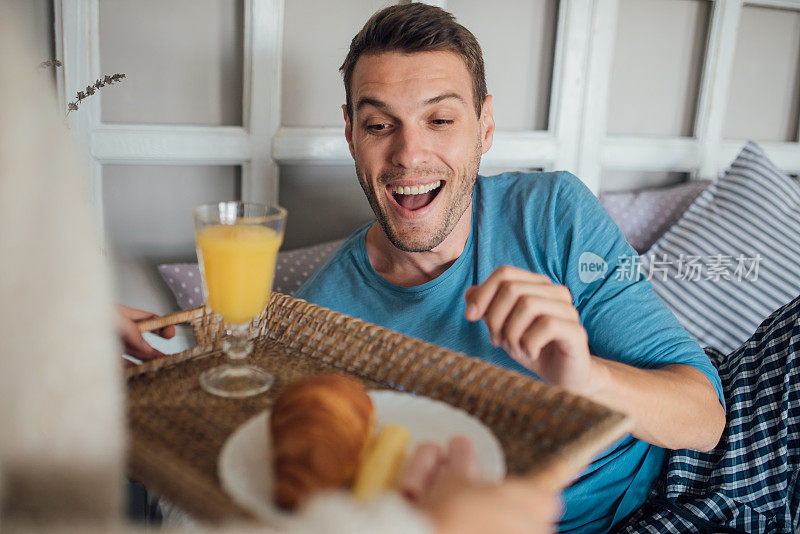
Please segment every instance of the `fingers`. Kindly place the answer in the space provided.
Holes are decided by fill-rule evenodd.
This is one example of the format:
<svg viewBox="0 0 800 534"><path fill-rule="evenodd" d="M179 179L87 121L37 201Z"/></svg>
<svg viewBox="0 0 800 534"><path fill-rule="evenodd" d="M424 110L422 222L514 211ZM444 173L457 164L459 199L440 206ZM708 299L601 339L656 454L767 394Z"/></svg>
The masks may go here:
<svg viewBox="0 0 800 534"><path fill-rule="evenodd" d="M515 358L523 357L523 349L522 338L537 321L548 317L562 320L563 322L575 324L580 326L580 317L576 310L573 306L562 301L551 300L529 295L525 295L518 299L509 314L490 327L490 332L494 329L496 337L502 340L504 348Z"/></svg>
<svg viewBox="0 0 800 534"><path fill-rule="evenodd" d="M157 315L151 312L150 312L118 304L116 304L119 315L123 317L132 321L138 321L151 318L157 317Z"/></svg>
<svg viewBox="0 0 800 534"><path fill-rule="evenodd" d="M417 502L430 491L435 484L460 485L478 480L478 467L477 458L474 447L469 439L463 436L455 436L449 441L446 452L437 444L427 442L419 444L408 461L401 476L398 488L403 495L412 502Z"/></svg>
<svg viewBox="0 0 800 534"><path fill-rule="evenodd" d="M175 336L176 330L174 325L170 325L163 328L156 333L161 337L166 339L170 339Z"/></svg>
<svg viewBox="0 0 800 534"><path fill-rule="evenodd" d="M535 320L522 336L518 356L526 361L523 365L535 362L539 357L543 348L553 341L559 341L570 347L576 344L585 345L588 341L585 329L578 323L550 316L545 316Z"/></svg>
<svg viewBox="0 0 800 534"><path fill-rule="evenodd" d="M163 354L148 344L134 323L130 322L124 322L121 326L121 330L120 335L124 345L126 355L127 354L141 360L148 360L163 356Z"/></svg>
<svg viewBox="0 0 800 534"><path fill-rule="evenodd" d="M117 305L118 314L123 318L134 322L138 322L146 319L157 318L159 315L147 311L118 304ZM170 325L153 332L163 338L170 339L175 336L176 330L173 325Z"/></svg>
<svg viewBox="0 0 800 534"><path fill-rule="evenodd" d="M482 317L488 328L492 339L495 345L501 344L503 340L501 336L506 319L520 300L528 300L536 298L552 304L551 308L557 303L558 287L550 284L523 282L502 282ZM540 311L545 311L540 306Z"/></svg>
<svg viewBox="0 0 800 534"><path fill-rule="evenodd" d="M501 266L492 273L482 284L473 287L468 290L465 295L467 302L466 318L471 321L475 321L483 317L490 304L494 298L500 287L505 282L521 282L534 283L546 285L553 285L548 277L511 266Z"/></svg>
<svg viewBox="0 0 800 534"><path fill-rule="evenodd" d="M147 312L118 305L118 331L124 346L125 352L127 354L141 360L149 360L154 358L163 356L163 354L149 345L143 337L134 321L143 319L154 315ZM174 336L174 328L173 331L168 333ZM133 319L137 317L140 319Z"/></svg>
<svg viewBox="0 0 800 534"><path fill-rule="evenodd" d="M126 347L139 352L147 353L154 349L144 340L135 323L129 320L122 318L119 323L120 335Z"/></svg>
<svg viewBox="0 0 800 534"><path fill-rule="evenodd" d="M420 498L429 488L434 475L437 470L442 459L442 449L436 444L427 442L418 445L407 463L398 485L399 491L408 499L413 502L418 502Z"/></svg>
<svg viewBox="0 0 800 534"><path fill-rule="evenodd" d="M552 532L562 509L554 489L532 480L512 477L499 483L482 482L474 479L477 474L477 463L474 449L468 438L457 436L450 440L444 454L439 446L431 443L420 444L414 452L401 478L400 489L419 509L428 514L436 531L442 534L483 534L487 532L503 532L511 534L526 534Z"/></svg>
<svg viewBox="0 0 800 534"><path fill-rule="evenodd" d="M466 315L469 320L483 319L489 331L491 343L495 346L502 345L511 355L521 356L520 338L533 321L542 316L552 316L580 323L580 317L573 303L571 293L565 286L552 284L547 277L512 267L503 266L495 270L483 284L470 288L465 295L468 309Z"/></svg>
<svg viewBox="0 0 800 534"><path fill-rule="evenodd" d="M472 442L467 438L463 436L455 436L449 441L447 455L445 459L446 465L452 470L454 474L468 481L473 481L478 479L478 467L476 454Z"/></svg>

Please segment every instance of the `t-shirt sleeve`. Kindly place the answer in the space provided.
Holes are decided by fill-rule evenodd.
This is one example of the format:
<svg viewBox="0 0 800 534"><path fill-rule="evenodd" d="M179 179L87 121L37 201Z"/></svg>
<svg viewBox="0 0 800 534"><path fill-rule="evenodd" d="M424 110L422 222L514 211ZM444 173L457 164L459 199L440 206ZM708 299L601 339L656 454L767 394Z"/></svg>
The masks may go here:
<svg viewBox="0 0 800 534"><path fill-rule="evenodd" d="M675 316L655 293L651 283L640 270L637 253L627 242L623 234L599 201L581 181L569 173L561 173L549 205L549 212L558 255L552 267L562 283L568 287L587 333L591 352L597 356L646 369L658 368L671 364L685 364L700 370L711 382L723 406L725 402L721 382L717 371L701 347L680 324Z"/></svg>

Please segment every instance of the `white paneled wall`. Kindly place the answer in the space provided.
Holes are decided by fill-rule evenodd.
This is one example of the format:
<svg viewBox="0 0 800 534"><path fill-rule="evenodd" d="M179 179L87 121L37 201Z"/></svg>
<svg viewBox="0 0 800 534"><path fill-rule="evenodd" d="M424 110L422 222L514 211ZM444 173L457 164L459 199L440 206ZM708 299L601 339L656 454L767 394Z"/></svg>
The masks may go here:
<svg viewBox="0 0 800 534"><path fill-rule="evenodd" d="M159 263L194 258L193 224L191 210L195 205L226 198L237 198L240 194L240 168L236 166L196 165L110 165L103 165L103 195L104 215L107 233L113 240L111 244L117 300L134 307L146 309L162 314L174 310L175 304L154 266Z"/></svg>
<svg viewBox="0 0 800 534"><path fill-rule="evenodd" d="M338 69L346 54L353 36L359 31L369 14L392 4L391 0L338 0L334 2L321 2L317 0L287 0L285 4L285 30L283 34L282 99L282 125L289 127L335 127L340 134L342 130L342 113L340 108L346 98Z"/></svg>
<svg viewBox="0 0 800 534"><path fill-rule="evenodd" d="M243 3L239 1L201 0L101 0L99 4L99 28L100 68L103 73L124 72L127 76L123 87L101 92L102 123L141 124L221 125L242 126L243 60Z"/></svg>
<svg viewBox="0 0 800 534"><path fill-rule="evenodd" d="M372 211L355 176L354 166L282 165L281 173L280 204L288 210L285 244L287 248L296 248L343 237L349 234L357 227L374 218Z"/></svg>
<svg viewBox="0 0 800 534"><path fill-rule="evenodd" d="M733 73L736 65L742 64L745 69L752 69L752 55L747 47L753 46L763 50L766 42L782 41L785 37L776 35L770 28L749 18L765 7L778 10L779 15L795 21L794 15L800 8L800 2L793 0L718 0L712 3L706 39L692 136L656 136L608 135L604 138L594 129L595 142L603 146L599 166L605 170L687 172L693 177L713 178L728 165L748 137L759 141L778 166L793 173L800 167L800 149L796 137L778 142L745 133L740 137L726 137L722 129L733 109L728 105L731 93L752 92L747 102L738 110L755 122L764 120L757 110L759 105L781 108L780 101L765 102L759 89L742 89L739 85L758 88L765 82L759 78L733 79ZM772 55L763 56L756 60L773 66L782 64L786 56L797 57L796 50L772 44L766 46L774 51ZM618 12L627 5L615 0L599 1L604 10ZM742 38L742 27L752 24L763 27L761 31ZM776 113L792 115L792 111L784 108ZM795 22L791 33L799 31ZM660 2L673 8L674 4L667 2Z"/></svg>
<svg viewBox="0 0 800 534"><path fill-rule="evenodd" d="M742 13L736 44L728 102L723 129L724 138L751 138L764 141L787 142L796 141L800 103L800 11L790 11L779 9L750 6L745 6Z"/></svg>
<svg viewBox="0 0 800 534"><path fill-rule="evenodd" d="M612 135L663 136L692 136L702 65L712 4L706 1L690 0L620 0L610 82L608 105L608 133Z"/></svg>
<svg viewBox="0 0 800 534"><path fill-rule="evenodd" d="M239 184L240 167L236 166L185 165L103 165L103 194L104 213L108 234L115 237L114 243L117 255L129 258L146 256L161 257L167 259L177 256L190 257L195 253L193 240L187 241L186 236L193 234L192 208L199 204L210 202L223 198L235 198L240 195ZM164 213L170 213L169 224L165 224ZM150 192L147 196L139 194L143 190Z"/></svg>
<svg viewBox="0 0 800 534"><path fill-rule="evenodd" d="M456 16L457 20L474 34L483 47L488 89L493 96L495 120L503 131L547 130L555 44L558 4L557 0L521 2L514 0L498 0L491 2L480 0L449 0L446 7Z"/></svg>
<svg viewBox="0 0 800 534"><path fill-rule="evenodd" d="M139 258L165 258L151 228L119 223L129 212L110 205L122 190L134 206L145 206L154 195L191 198L189 187L217 195L236 190L246 199L281 201L292 209L285 242L289 248L342 236L372 216L367 203L361 198L343 135L340 106L345 97L338 70L351 39L370 14L393 0L139 0L53 0L56 19L56 49L66 65L58 84L65 99L102 73L124 71L130 77L118 87L107 88L70 117L71 127L86 149L98 201L98 221L106 223L109 242L125 249L142 243ZM800 146L797 142L800 72L800 0L462 0L431 1L452 11L481 41L486 59L489 90L494 95L498 133L481 169L570 169L596 191L655 185L691 177L713 177L724 168L747 137L760 141L777 164L791 172L800 172ZM183 215L154 200L148 214L161 225L184 229L185 246L174 246L176 260L190 250L191 229L176 220ZM231 183L231 168L241 168L241 186ZM195 183L187 178L200 165Z"/></svg>

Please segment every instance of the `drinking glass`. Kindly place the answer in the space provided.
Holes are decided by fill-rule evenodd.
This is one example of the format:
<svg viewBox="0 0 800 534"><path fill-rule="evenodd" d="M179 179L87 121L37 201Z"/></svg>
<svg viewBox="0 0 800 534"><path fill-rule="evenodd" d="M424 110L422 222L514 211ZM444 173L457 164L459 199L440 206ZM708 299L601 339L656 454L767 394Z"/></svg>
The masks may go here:
<svg viewBox="0 0 800 534"><path fill-rule="evenodd" d="M206 370L200 377L200 384L206 392L225 397L248 397L269 390L275 378L263 369L247 362L253 347L248 335L248 326L255 317L264 310L269 301L278 250L282 244L287 210L281 207L255 203L231 201L200 205L193 210L198 261L202 275L204 296L208 307L223 318L226 332L221 345L228 358L226 364Z"/></svg>

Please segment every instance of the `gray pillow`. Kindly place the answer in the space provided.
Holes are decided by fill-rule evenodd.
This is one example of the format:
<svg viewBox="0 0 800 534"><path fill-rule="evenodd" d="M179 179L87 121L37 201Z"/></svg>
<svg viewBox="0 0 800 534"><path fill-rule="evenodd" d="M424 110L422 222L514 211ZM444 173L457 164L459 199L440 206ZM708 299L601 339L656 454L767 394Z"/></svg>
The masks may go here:
<svg viewBox="0 0 800 534"><path fill-rule="evenodd" d="M675 223L692 203L711 183L707 180L697 180L669 187L646 189L640 191L617 193L599 193L599 199L630 243L639 254L649 249L661 235Z"/></svg>
<svg viewBox="0 0 800 534"><path fill-rule="evenodd" d="M734 349L747 339L770 313L800 294L800 183L779 171L755 143L749 142L724 174L703 191L678 222L665 233L641 259L642 273L651 279L656 292L672 310L685 328L701 345L713 347L725 353Z"/></svg>
<svg viewBox="0 0 800 534"><path fill-rule="evenodd" d="M292 295L339 247L343 241L339 240L279 253L273 287L275 291ZM178 304L181 309L192 308L203 304L202 283L197 263L174 263L158 265L158 270L174 295Z"/></svg>

